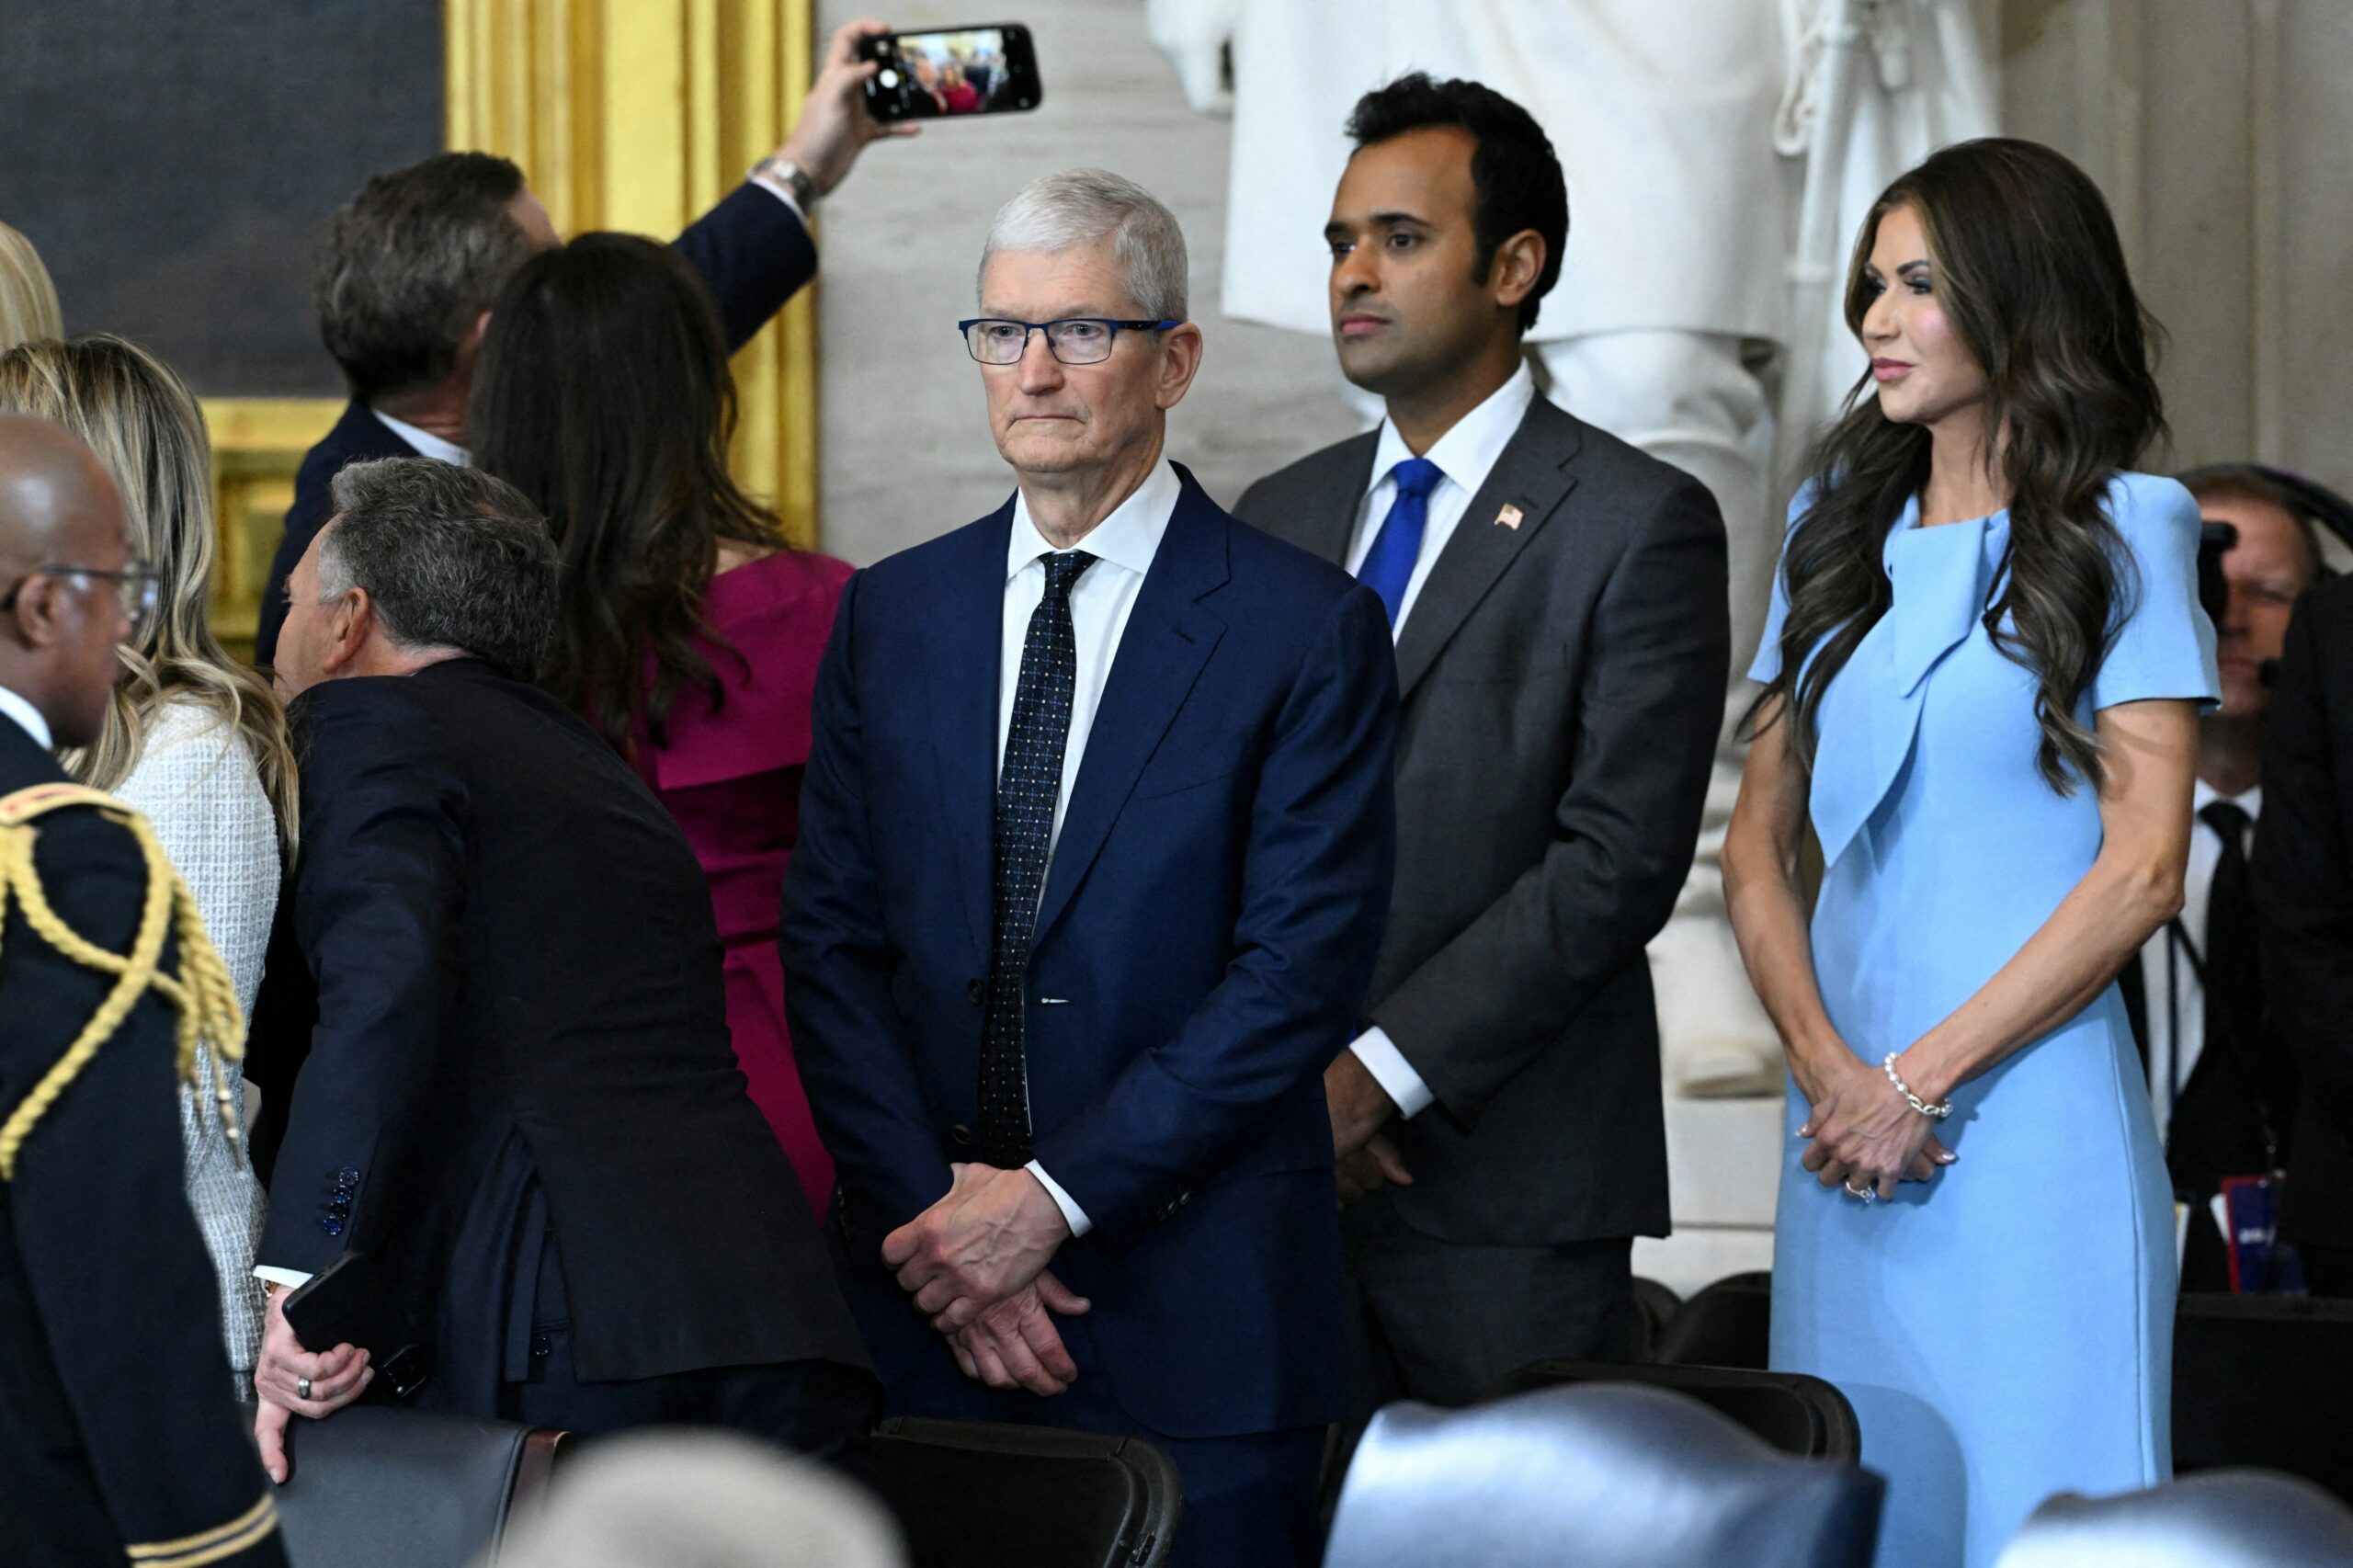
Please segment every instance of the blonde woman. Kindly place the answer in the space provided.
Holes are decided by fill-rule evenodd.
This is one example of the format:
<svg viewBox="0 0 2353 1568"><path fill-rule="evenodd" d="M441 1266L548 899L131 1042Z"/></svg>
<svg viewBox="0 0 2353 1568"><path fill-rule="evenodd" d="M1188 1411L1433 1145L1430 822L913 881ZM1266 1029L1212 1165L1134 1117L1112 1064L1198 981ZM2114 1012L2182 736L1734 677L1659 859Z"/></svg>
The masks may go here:
<svg viewBox="0 0 2353 1568"><path fill-rule="evenodd" d="M63 336L61 308L54 286L34 246L23 234L4 223L0 223L0 349L27 342Z"/></svg>
<svg viewBox="0 0 2353 1568"><path fill-rule="evenodd" d="M64 761L81 781L114 792L144 812L188 884L250 1017L279 887L282 854L290 854L297 819L296 776L283 711L263 679L225 654L206 619L215 541L208 437L198 403L175 372L133 344L101 335L69 343L36 342L0 352L0 412L31 414L63 423L95 451L120 490L135 557L153 563L159 577L156 610L119 650L123 667L101 738ZM220 1278L225 1344L242 1398L247 1398L260 1336L263 1295L252 1270L265 1202L244 1153L223 1137L210 1096L183 1089L182 1120L188 1153L187 1189ZM235 1063L222 1063L233 1090L242 1085Z"/></svg>

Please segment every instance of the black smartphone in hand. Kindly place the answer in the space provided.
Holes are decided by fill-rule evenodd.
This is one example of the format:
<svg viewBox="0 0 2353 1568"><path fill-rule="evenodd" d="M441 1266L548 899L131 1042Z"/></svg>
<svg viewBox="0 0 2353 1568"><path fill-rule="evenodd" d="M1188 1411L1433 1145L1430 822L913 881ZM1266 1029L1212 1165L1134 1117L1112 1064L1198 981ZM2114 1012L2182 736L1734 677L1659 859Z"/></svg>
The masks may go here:
<svg viewBox="0 0 2353 1568"><path fill-rule="evenodd" d="M413 1395L430 1375L430 1354L393 1299L380 1272L365 1254L347 1250L326 1268L287 1295L282 1306L287 1319L304 1348L317 1354L347 1343L368 1351L376 1374L369 1395L402 1402Z"/></svg>
<svg viewBox="0 0 2353 1568"><path fill-rule="evenodd" d="M859 58L878 61L881 68L865 84L867 112L882 122L1032 110L1042 100L1042 89L1029 28L1021 24L1001 23L871 36L859 43Z"/></svg>

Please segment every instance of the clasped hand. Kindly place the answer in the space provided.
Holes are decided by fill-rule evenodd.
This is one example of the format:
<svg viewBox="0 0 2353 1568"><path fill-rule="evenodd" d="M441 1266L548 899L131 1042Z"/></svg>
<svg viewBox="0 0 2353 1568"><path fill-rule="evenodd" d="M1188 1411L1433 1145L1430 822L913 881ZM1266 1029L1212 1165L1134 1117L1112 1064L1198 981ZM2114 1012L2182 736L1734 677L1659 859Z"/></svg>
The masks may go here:
<svg viewBox="0 0 2353 1568"><path fill-rule="evenodd" d="M1933 1121L1916 1111L1889 1084L1883 1073L1850 1057L1822 1080L1799 1083L1810 1101L1810 1113L1797 1136L1812 1140L1800 1163L1825 1187L1845 1186L1850 1193L1874 1188L1881 1199L1892 1199L1899 1181L1927 1181L1958 1158L1935 1137Z"/></svg>
<svg viewBox="0 0 2353 1568"><path fill-rule="evenodd" d="M1091 1304L1062 1285L1045 1267L1070 1233L1068 1223L1042 1184L1027 1169L1005 1170L981 1164L957 1164L950 1190L926 1211L885 1237L881 1256L936 1329L946 1336L961 1370L995 1388L1020 1387L1043 1396L1063 1392L1076 1377L1076 1369L1053 1324L1052 1314L1079 1315Z"/></svg>

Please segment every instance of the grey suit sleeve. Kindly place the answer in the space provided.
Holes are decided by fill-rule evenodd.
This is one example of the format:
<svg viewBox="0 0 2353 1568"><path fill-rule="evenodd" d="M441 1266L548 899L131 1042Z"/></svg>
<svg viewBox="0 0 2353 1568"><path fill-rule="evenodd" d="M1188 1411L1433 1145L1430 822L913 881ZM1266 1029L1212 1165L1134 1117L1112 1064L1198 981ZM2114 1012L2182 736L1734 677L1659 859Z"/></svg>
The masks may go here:
<svg viewBox="0 0 2353 1568"><path fill-rule="evenodd" d="M1691 862L1724 699L1730 660L1724 531L1714 499L1694 481L1661 494L1612 572L1595 612L1577 703L1572 782L1557 806L1555 840L1495 903L1370 1010L1449 1116L1468 1127L1498 1090L1560 1038L1597 990L1641 952L1668 917Z"/></svg>

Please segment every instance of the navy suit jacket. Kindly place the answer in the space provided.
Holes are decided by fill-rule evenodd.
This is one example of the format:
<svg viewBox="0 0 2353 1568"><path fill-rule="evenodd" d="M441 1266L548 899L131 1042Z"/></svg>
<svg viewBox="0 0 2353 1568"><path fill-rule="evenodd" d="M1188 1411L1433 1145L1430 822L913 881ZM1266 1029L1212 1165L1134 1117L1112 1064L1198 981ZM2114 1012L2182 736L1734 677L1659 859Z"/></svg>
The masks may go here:
<svg viewBox="0 0 2353 1568"><path fill-rule="evenodd" d="M1392 767L1398 697L1381 605L1341 571L1228 517L1179 467L1183 493L1124 631L1076 777L1042 895L1024 997L1035 1156L1095 1222L1051 1267L1094 1305L1085 1326L1119 1405L1151 1428L1179 1438L1278 1430L1336 1420L1347 1408L1346 1337L1331 1142L1320 1076L1358 1019L1386 914L1394 853ZM860 572L845 591L824 664L781 930L790 1020L802 1081L841 1176L836 1204L869 1345L894 1393L949 1354L879 1266L880 1241L948 1191L951 1162L972 1159L993 896L992 836L1009 503L988 517Z"/></svg>
<svg viewBox="0 0 2353 1568"><path fill-rule="evenodd" d="M681 233L674 244L707 283L731 353L742 347L816 272L816 255L807 231L791 209L771 192L746 182ZM332 514L330 482L342 468L356 461L419 455L355 397L329 433L306 454L297 472L295 494L263 594L256 636L255 663L270 665L286 614L285 587L293 569Z"/></svg>

